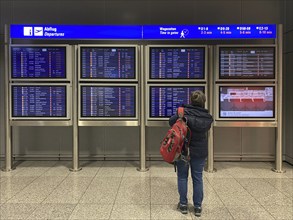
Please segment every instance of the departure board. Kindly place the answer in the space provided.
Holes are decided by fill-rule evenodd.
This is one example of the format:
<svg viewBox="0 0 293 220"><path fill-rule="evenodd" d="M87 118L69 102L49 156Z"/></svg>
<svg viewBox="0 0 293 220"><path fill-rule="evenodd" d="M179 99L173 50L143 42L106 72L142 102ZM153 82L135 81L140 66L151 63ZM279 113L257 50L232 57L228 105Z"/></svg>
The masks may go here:
<svg viewBox="0 0 293 220"><path fill-rule="evenodd" d="M275 94L273 86L219 86L219 117L222 118L274 118L275 112Z"/></svg>
<svg viewBox="0 0 293 220"><path fill-rule="evenodd" d="M62 78L66 78L66 47L36 47L13 46L11 49L11 77L14 79L37 79Z"/></svg>
<svg viewBox="0 0 293 220"><path fill-rule="evenodd" d="M67 117L66 104L66 86L47 86L39 85L33 86L29 85L12 85L12 117L47 117L51 118L60 117Z"/></svg>
<svg viewBox="0 0 293 220"><path fill-rule="evenodd" d="M275 79L275 47L229 47L231 48L224 47L220 47L220 55L219 59L220 59L219 65L220 73L220 79Z"/></svg>
<svg viewBox="0 0 293 220"><path fill-rule="evenodd" d="M176 113L176 109L183 104L190 104L190 96L193 91L199 90L205 92L204 90L204 86L189 86L191 87L183 86L150 86L150 102L149 106L150 110L149 115L150 118L168 118Z"/></svg>
<svg viewBox="0 0 293 220"><path fill-rule="evenodd" d="M81 86L81 117L101 117L101 118L105 117L109 118L113 117L117 118L130 117L136 117L136 86Z"/></svg>
<svg viewBox="0 0 293 220"><path fill-rule="evenodd" d="M80 66L81 70L81 78L86 79L136 79L136 47L81 47L80 56L81 62Z"/></svg>
<svg viewBox="0 0 293 220"><path fill-rule="evenodd" d="M205 75L205 48L188 47L151 47L149 57L150 55L150 79L204 79Z"/></svg>

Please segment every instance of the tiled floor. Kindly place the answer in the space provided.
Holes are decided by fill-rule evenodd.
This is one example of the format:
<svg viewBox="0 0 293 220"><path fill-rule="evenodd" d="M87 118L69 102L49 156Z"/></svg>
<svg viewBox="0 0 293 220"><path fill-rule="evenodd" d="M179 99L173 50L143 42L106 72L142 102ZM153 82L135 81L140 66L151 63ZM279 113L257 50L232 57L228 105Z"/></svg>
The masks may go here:
<svg viewBox="0 0 293 220"><path fill-rule="evenodd" d="M210 173L204 172L204 187L205 194L202 217L196 218L192 212L184 216L176 210L178 199L176 180L176 174L173 167L163 162L151 162L147 165L151 169L147 172L137 172L138 162L107 161L81 162L83 169L78 172L69 172L71 162L41 161L27 161L18 164L16 169L11 172L0 172L0 219L109 219L245 219L249 220L256 219L266 220L273 219L293 219L293 167L286 163L282 164L286 173L281 174L270 171L274 164L263 162L215 162L216 173ZM192 192L190 191L188 196L191 203ZM189 180L189 189L193 185ZM190 202L190 211L193 206Z"/></svg>

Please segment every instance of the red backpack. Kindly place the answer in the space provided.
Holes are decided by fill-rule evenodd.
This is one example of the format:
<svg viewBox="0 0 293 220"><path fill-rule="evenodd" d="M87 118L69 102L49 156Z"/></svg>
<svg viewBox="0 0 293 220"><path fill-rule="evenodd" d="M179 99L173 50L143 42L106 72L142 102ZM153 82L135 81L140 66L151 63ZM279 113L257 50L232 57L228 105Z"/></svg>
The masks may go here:
<svg viewBox="0 0 293 220"><path fill-rule="evenodd" d="M190 130L187 125L186 118L184 118L184 108L179 106L178 111L178 115L179 117L174 125L169 129L162 142L161 143L160 149L160 153L165 161L169 163L173 163L181 158L181 155L183 146L185 146L187 149L188 154L187 159L189 159L189 150L188 148L191 136L191 132ZM187 138L188 131L189 131L190 131L189 138L188 140Z"/></svg>

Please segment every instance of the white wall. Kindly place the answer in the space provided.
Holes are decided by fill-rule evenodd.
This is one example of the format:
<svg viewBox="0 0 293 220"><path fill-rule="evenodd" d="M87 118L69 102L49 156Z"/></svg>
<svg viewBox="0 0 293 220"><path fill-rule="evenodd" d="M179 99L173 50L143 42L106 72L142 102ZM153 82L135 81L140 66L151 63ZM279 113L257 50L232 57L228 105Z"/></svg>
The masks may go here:
<svg viewBox="0 0 293 220"><path fill-rule="evenodd" d="M284 101L283 105L284 111L284 139L285 157L287 161L293 164L293 140L292 136L293 132L293 95L292 97L293 89L293 44L293 1L289 0L285 0L285 8L284 39L285 42L284 47Z"/></svg>

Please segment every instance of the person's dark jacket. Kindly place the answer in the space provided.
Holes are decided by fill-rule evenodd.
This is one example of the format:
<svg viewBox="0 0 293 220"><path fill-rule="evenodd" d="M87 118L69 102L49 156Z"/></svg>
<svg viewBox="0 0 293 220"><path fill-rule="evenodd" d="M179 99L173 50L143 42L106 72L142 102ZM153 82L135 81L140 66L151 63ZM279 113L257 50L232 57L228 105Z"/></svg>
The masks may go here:
<svg viewBox="0 0 293 220"><path fill-rule="evenodd" d="M206 109L198 106L188 105L183 105L184 109L184 116L187 120L187 124L191 131L191 138L189 147L190 149L190 156L193 157L207 157L208 153L208 135L207 133L210 128L213 121L213 119ZM178 114L174 114L169 120L169 125L171 126L176 122L178 118Z"/></svg>

